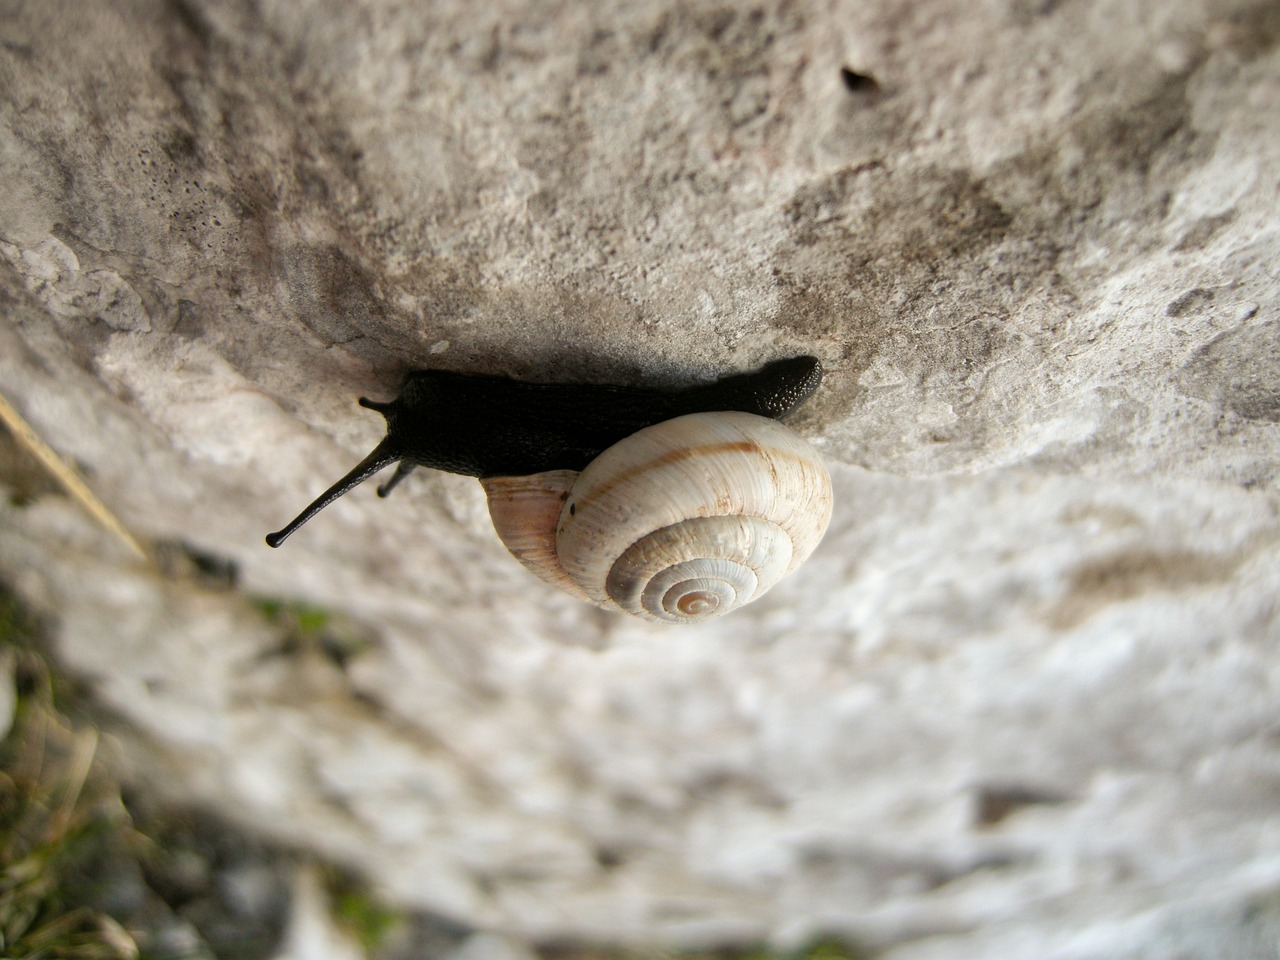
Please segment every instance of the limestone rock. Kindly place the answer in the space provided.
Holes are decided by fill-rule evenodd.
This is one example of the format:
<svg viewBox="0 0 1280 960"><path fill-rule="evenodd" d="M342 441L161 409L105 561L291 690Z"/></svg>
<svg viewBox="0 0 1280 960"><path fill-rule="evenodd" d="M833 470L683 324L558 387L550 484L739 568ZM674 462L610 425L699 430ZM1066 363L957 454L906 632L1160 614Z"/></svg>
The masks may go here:
<svg viewBox="0 0 1280 960"><path fill-rule="evenodd" d="M53 628L64 667L88 680L127 747L133 776L174 800L212 806L250 829L365 871L397 899L512 938L702 944L844 936L899 958L1273 957L1280 881L1278 454L1280 450L1280 15L1268 0L997 2L515 3L198 0L18 0L0 21L0 388L43 438L80 469L125 525L177 564L135 562L53 491L3 499L0 573ZM384 503L361 488L274 553L261 540L375 443L382 425L355 397L390 398L406 370L425 366L551 380L685 384L801 351L823 358L827 385L793 423L828 456L839 499L831 533L803 571L733 618L678 634L590 609L535 582L495 542L474 481L417 474ZM263 596L325 608L332 626L301 640L264 614Z"/></svg>

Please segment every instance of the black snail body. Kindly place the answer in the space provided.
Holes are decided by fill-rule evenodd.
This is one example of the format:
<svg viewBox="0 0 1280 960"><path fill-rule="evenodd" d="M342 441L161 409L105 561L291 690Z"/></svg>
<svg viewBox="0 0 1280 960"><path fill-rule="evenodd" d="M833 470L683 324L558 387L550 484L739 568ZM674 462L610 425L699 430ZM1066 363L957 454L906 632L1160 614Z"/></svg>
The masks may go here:
<svg viewBox="0 0 1280 960"><path fill-rule="evenodd" d="M647 426L690 413L734 410L780 420L801 404L819 385L823 373L818 358L804 356L775 361L753 372L728 376L708 384L670 391L605 385L531 383L500 377L427 370L410 373L398 398L385 404L359 398L360 405L380 412L387 420L388 434L366 458L280 531L267 535L266 542L275 548L324 507L392 463L400 464L394 476L377 491L385 497L401 479L418 466L475 477L524 476L556 469L580 470L609 446Z"/></svg>
<svg viewBox="0 0 1280 960"><path fill-rule="evenodd" d="M544 384L440 371L411 372L399 396L391 402L358 401L386 417L387 435L360 463L266 542L275 548L324 507L385 467L399 465L377 494L384 496L417 465L477 477L485 488L495 528L510 551L541 578L583 599L659 622L694 622L721 615L761 594L808 556L825 530L831 511L830 480L815 450L776 421L789 414L819 387L823 371L816 357L801 356L772 362L755 371L676 391L588 384Z"/></svg>

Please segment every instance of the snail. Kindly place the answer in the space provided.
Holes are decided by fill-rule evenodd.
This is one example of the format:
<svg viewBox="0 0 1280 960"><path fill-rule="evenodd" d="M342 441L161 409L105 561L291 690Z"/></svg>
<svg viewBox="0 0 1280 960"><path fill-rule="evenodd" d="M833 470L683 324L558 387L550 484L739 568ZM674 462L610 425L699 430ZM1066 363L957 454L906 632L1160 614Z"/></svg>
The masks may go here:
<svg viewBox="0 0 1280 960"><path fill-rule="evenodd" d="M496 532L511 553L539 577L578 598L657 622L694 623L720 616L756 598L807 558L823 535L832 511L830 478L815 449L779 421L815 391L823 374L818 359L806 356L775 361L754 372L729 376L708 384L672 391L587 384L548 384L430 370L411 373L398 397L387 404L360 398L358 403L385 416L388 435L358 464L266 543L276 548L324 507L393 462L398 469L376 492L384 497L418 465L480 478Z"/></svg>

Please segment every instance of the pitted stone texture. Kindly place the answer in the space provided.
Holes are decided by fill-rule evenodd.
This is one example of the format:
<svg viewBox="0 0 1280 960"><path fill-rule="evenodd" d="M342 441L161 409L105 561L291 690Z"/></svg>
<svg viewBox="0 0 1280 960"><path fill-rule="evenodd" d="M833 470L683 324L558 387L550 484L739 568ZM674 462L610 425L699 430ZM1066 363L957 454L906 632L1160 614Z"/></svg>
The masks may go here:
<svg viewBox="0 0 1280 960"><path fill-rule="evenodd" d="M127 745L133 774L173 799L216 806L253 830L366 870L391 896L512 937L699 944L844 935L900 958L1268 956L1280 897L1278 588L1280 20L1274 3L657 3L171 2L10 3L0 31L0 389L140 536L234 563L239 592L132 564L47 487L4 501L0 572L51 625L65 667L89 680ZM474 481L417 474L384 503L361 488L273 553L260 540L376 443L381 425L354 397L390 398L405 370L426 366L545 379L685 383L800 351L822 356L828 381L794 422L829 458L838 497L834 527L808 566L750 609L679 636L588 608L532 580L496 543ZM245 596L293 598L333 610L360 638L338 658L282 637Z"/></svg>

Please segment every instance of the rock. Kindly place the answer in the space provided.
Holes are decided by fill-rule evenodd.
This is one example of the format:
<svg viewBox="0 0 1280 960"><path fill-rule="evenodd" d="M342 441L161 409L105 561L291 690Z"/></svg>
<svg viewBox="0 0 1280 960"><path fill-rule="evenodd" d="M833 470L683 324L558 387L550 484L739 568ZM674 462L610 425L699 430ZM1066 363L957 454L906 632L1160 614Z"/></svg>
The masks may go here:
<svg viewBox="0 0 1280 960"><path fill-rule="evenodd" d="M364 960L365 954L346 933L337 928L333 920L331 908L315 867L298 868L293 887L293 901L281 951L276 954L276 960Z"/></svg>
<svg viewBox="0 0 1280 960"><path fill-rule="evenodd" d="M15 5L0 27L0 390L137 535L185 564L136 562L54 490L0 502L0 575L52 629L63 667L91 685L139 783L172 801L223 810L245 829L362 871L399 903L520 940L715 945L769 940L784 947L831 935L902 957L1061 957L1227 956L1237 920L1266 942L1280 867L1276 832L1280 433L1276 306L1280 284L1280 24L1273 3L944 3L595 4L291 3L42 0ZM261 541L374 445L383 426L355 397L390 398L407 370L425 366L544 379L680 385L803 351L822 357L828 379L793 422L829 458L838 497L833 529L806 568L745 612L678 634L584 607L536 582L497 545L474 481L419 472L384 503L361 487L275 552Z"/></svg>
<svg viewBox="0 0 1280 960"><path fill-rule="evenodd" d="M449 954L447 960L537 960L536 956L528 946L517 941L487 933L479 933L469 937L455 950Z"/></svg>

